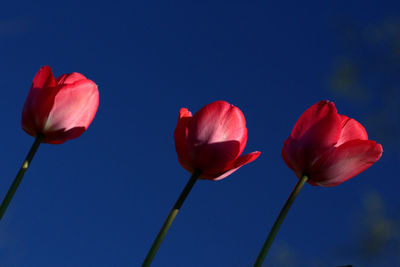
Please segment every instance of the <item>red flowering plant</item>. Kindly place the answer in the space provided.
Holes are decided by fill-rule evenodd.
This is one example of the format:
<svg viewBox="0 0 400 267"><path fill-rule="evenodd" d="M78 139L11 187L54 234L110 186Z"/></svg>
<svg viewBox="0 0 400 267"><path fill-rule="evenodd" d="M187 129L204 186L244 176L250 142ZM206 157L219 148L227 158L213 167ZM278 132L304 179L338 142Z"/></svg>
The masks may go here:
<svg viewBox="0 0 400 267"><path fill-rule="evenodd" d="M283 159L290 169L294 171L299 180L284 206L271 230L267 239L258 257L254 266L261 266L264 259L282 222L290 207L303 185L307 182L315 186L336 186L350 179L368 168L377 161L378 161L382 154L382 146L374 141L368 140L367 132L359 122L344 115L338 114L334 103L327 101L320 101L312 106L304 112L295 125L289 137L284 143L282 151L282 155Z"/></svg>
<svg viewBox="0 0 400 267"><path fill-rule="evenodd" d="M242 166L255 160L260 154L260 152L254 152L241 156L247 141L247 131L245 118L240 109L224 101L216 101L205 106L193 115L185 107L180 110L178 121L174 134L176 151L178 156L179 163L192 174L190 179L170 212L146 257L142 265L144 267L150 265L159 247L174 219L195 182L199 179L220 180L231 174Z"/></svg>
<svg viewBox="0 0 400 267"><path fill-rule="evenodd" d="M19 171L6 195L0 207L0 220L5 212L40 144L41 143L60 144L68 140L79 137L90 125L96 113L99 103L99 92L96 84L81 74L77 73L66 74L62 75L56 79L53 74L50 66L44 66L36 74L23 108L21 124L24 131L35 138L34 143L31 148Z"/></svg>

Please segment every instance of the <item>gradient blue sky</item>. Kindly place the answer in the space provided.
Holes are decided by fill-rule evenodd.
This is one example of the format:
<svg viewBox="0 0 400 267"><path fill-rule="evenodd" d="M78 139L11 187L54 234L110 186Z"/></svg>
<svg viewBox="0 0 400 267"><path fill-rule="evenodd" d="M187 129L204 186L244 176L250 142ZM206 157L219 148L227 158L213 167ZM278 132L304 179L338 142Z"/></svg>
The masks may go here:
<svg viewBox="0 0 400 267"><path fill-rule="evenodd" d="M105 266L139 266L175 200L190 176L177 162L173 139L179 108L186 107L194 112L212 101L225 100L240 108L245 115L249 134L245 152L262 151L261 157L220 182L199 181L190 194L155 258L153 266L192 267L202 266L235 267L250 266L255 259L274 220L296 181L296 177L282 161L280 151L294 124L304 110L319 100L327 99L334 101L340 113L353 117L363 123L360 110L350 102L339 99L329 90L329 81L335 63L343 48L338 44L338 26L345 20L365 26L399 14L400 1L393 1L128 1L5 1L0 10L0 83L2 95L0 99L0 114L2 122L0 164L0 196L4 195L34 139L20 128L21 111L34 75L42 65L50 65L55 75L78 71L99 84L100 106L92 125L80 138L60 145L42 145L0 225L0 267ZM350 254L338 252L349 244L355 228L354 214L361 211L363 195L371 191L380 193L388 203L399 206L398 158L395 150L370 134L370 138L382 143L385 151L381 160L366 172L335 188L305 186L288 215L266 261L272 267L282 251L295 260L290 266L332 266L358 263L358 259Z"/></svg>

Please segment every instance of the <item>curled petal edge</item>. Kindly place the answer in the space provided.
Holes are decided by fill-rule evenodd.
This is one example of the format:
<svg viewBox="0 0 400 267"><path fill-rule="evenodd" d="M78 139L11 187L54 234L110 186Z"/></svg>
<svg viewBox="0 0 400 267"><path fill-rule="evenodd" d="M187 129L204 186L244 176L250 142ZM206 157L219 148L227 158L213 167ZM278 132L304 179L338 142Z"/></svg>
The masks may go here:
<svg viewBox="0 0 400 267"><path fill-rule="evenodd" d="M213 181L221 180L225 178L233 173L241 167L253 161L258 158L261 153L262 152L257 151L241 156L239 156L234 162L232 168L222 173L215 175L202 174L199 179L215 180Z"/></svg>
<svg viewBox="0 0 400 267"><path fill-rule="evenodd" d="M379 160L383 152L382 146L374 141L370 140L354 140L345 143L338 147L326 152L315 164L313 167L313 171L310 175L310 184L315 185L329 187L338 185L350 179L364 171L377 161Z"/></svg>

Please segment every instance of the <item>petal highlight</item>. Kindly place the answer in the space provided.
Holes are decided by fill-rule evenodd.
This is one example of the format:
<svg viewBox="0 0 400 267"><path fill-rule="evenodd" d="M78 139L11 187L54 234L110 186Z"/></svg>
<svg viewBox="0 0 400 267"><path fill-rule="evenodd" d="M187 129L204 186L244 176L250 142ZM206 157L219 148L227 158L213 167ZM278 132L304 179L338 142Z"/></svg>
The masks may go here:
<svg viewBox="0 0 400 267"><path fill-rule="evenodd" d="M193 119L189 126L188 144L193 146L234 140L239 142L241 145L238 154L241 154L246 144L247 138L247 133L246 122L243 113L236 107L224 101L217 101L207 105L198 111L193 117Z"/></svg>
<svg viewBox="0 0 400 267"><path fill-rule="evenodd" d="M76 82L77 83L63 85L59 90L54 100L54 104L44 127L44 132L49 132L61 130L67 131L74 128L81 127L86 130L92 121L98 108L99 102L99 95L97 87L95 83L87 79Z"/></svg>
<svg viewBox="0 0 400 267"><path fill-rule="evenodd" d="M354 140L368 140L368 135L365 129L360 123L353 119L349 118L345 115L341 115L342 124L342 128L341 135L335 146L337 147L349 141Z"/></svg>

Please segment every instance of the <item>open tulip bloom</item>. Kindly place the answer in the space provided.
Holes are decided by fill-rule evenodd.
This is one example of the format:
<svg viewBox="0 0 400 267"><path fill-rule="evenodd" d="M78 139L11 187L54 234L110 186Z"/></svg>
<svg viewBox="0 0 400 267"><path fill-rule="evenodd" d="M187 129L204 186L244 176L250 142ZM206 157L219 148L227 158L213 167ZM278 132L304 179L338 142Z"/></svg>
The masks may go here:
<svg viewBox="0 0 400 267"><path fill-rule="evenodd" d="M217 101L207 105L198 111L194 116L185 107L180 110L178 121L174 134L176 151L178 156L179 163L188 171L193 174L170 212L145 259L142 266L150 266L151 263L166 234L183 203L193 186L198 179L217 180L221 180L231 174L242 166L255 160L260 154L260 152L253 152L249 154L241 156L247 141L247 133L246 122L243 114L240 109L224 101Z"/></svg>
<svg viewBox="0 0 400 267"><path fill-rule="evenodd" d="M282 155L283 159L289 168L293 170L299 180L279 214L259 255L254 266L261 266L274 239L289 209L297 195L305 183L309 181L310 185L327 187L339 185L367 169L381 157L382 153L382 146L374 141L368 140L368 136L366 131L360 123L344 115L338 114L334 103L327 101L320 101L312 106L302 114L295 125L290 136L284 143L282 151Z"/></svg>
<svg viewBox="0 0 400 267"><path fill-rule="evenodd" d="M99 96L98 89L95 83L81 74L77 73L65 74L55 79L50 66L43 66L35 76L23 109L21 124L24 131L35 138L35 140L29 152L5 197L0 207L0 221L3 216L27 169L41 143L60 144L68 140L79 137L90 125L96 113L99 103Z"/></svg>

